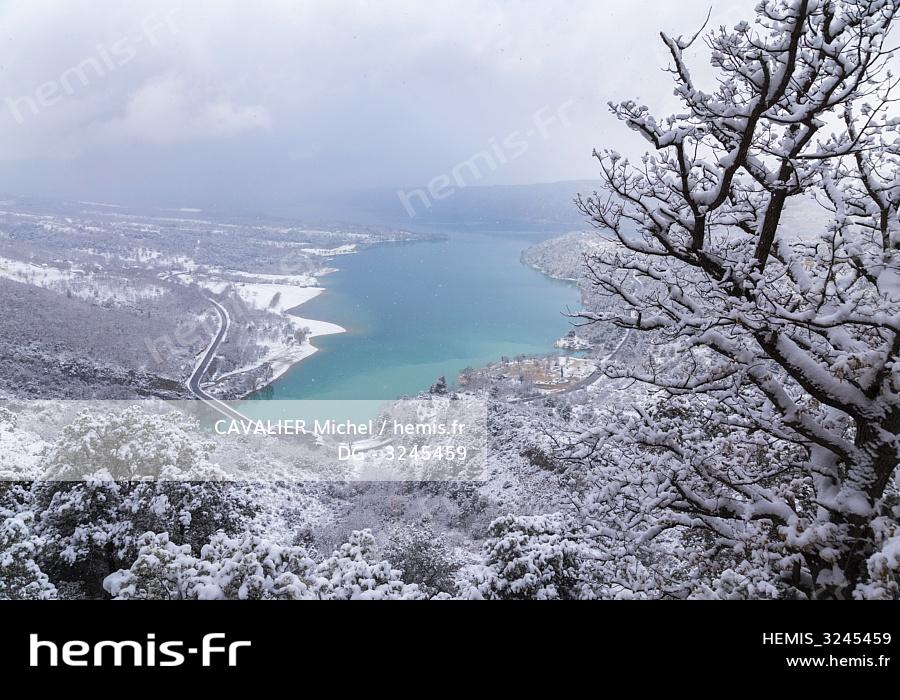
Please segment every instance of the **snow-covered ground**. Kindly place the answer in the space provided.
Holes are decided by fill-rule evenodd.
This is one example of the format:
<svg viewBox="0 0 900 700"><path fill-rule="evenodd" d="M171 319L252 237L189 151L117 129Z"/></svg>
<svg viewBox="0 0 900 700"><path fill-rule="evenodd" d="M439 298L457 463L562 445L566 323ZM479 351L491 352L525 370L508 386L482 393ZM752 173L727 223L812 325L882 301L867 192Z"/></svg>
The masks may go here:
<svg viewBox="0 0 900 700"><path fill-rule="evenodd" d="M310 337L343 333L347 330L336 324L324 321L302 318L289 312L299 307L323 293L325 289L316 285L317 279L308 275L295 277L272 275L260 275L237 271L229 271L227 276L242 279L252 279L258 281L250 282L238 282L197 275L183 275L179 278L186 283L194 282L213 293L220 294L232 289L247 305L255 309L285 315L298 329L307 328L311 331Z"/></svg>
<svg viewBox="0 0 900 700"><path fill-rule="evenodd" d="M83 274L78 271L70 270L62 270L58 268L41 265L37 265L23 261L0 258L0 276L14 281L26 283L47 288L56 283L65 283L70 281L77 275Z"/></svg>
<svg viewBox="0 0 900 700"><path fill-rule="evenodd" d="M66 269L0 257L0 278L5 278L17 282L31 285L87 301L102 303L108 306L115 307L134 305L144 300L159 298L167 293L167 289L158 285L141 283L118 275L106 275L100 276L76 267Z"/></svg>
<svg viewBox="0 0 900 700"><path fill-rule="evenodd" d="M224 273L229 279L233 278L242 279L270 284L277 284L286 285L294 287L312 287L317 285L318 281L316 277L311 275L283 275L259 273L251 273L235 270L229 270Z"/></svg>
<svg viewBox="0 0 900 700"><path fill-rule="evenodd" d="M332 248L303 248L302 252L312 255L323 257L352 254L357 251L357 244L348 244Z"/></svg>
<svg viewBox="0 0 900 700"><path fill-rule="evenodd" d="M380 227L343 225L314 227L277 221L231 219L194 211L144 213L92 198L76 203L33 202L19 198L0 201L0 282L7 305L17 313L4 315L1 392L41 396L50 392L74 396L93 392L92 385L102 385L112 395L131 394L133 383L143 391L176 392L193 370L196 355L209 347L209 334L217 325L210 297L228 305L233 323L219 351L209 379L263 362L270 363L276 377L317 350L309 339L345 331L335 323L306 317L301 306L323 292L318 279L333 271L331 260L371 245L420 239L417 234ZM234 377L222 391L231 396L252 389L252 384L269 381L269 365L245 377ZM77 369L61 365L62 347L68 348ZM133 370L146 372L135 380Z"/></svg>
<svg viewBox="0 0 900 700"><path fill-rule="evenodd" d="M16 431L11 424L4 424L0 413L0 481L23 481L36 478L40 471L41 460L49 446L37 435L22 429Z"/></svg>
<svg viewBox="0 0 900 700"><path fill-rule="evenodd" d="M245 303L258 310L268 310L279 313L284 313L309 301L323 292L323 288L268 282L240 282L233 285L237 293Z"/></svg>
<svg viewBox="0 0 900 700"><path fill-rule="evenodd" d="M228 279L215 278L211 276L183 274L178 277L184 283L194 283L218 295L233 290L249 307L278 314L289 320L295 329L308 331L304 343L293 343L284 338L259 340L266 349L264 357L255 363L218 376L216 382L256 369L267 363L271 368L271 381L275 381L298 363L315 354L318 350L311 341L317 337L345 333L346 329L331 322L306 318L292 312L324 292L316 277L308 275L293 276L251 273L231 270L224 273ZM234 281L244 279L253 281Z"/></svg>

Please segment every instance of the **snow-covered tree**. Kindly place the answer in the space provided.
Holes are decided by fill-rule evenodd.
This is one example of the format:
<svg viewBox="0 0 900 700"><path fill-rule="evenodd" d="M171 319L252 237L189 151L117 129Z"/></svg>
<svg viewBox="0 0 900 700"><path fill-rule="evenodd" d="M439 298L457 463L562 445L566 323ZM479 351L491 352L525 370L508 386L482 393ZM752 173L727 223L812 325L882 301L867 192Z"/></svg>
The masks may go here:
<svg viewBox="0 0 900 700"><path fill-rule="evenodd" d="M231 537L221 532L214 535L198 557L191 555L190 547L173 544L167 534L146 533L141 539L137 558L130 568L110 574L104 581L104 588L115 599L167 599L222 600L313 599L317 596L312 591L315 563L302 547L282 547L248 532L239 537Z"/></svg>
<svg viewBox="0 0 900 700"><path fill-rule="evenodd" d="M504 516L494 521L489 528L489 536L484 545L484 565L472 574L472 589L464 593L466 597L496 600L551 600L589 598L593 596L584 579L585 563L589 556L588 549L578 540L572 521L562 513L538 516Z"/></svg>
<svg viewBox="0 0 900 700"><path fill-rule="evenodd" d="M0 406L0 517L4 517L20 510L17 504L22 504L24 485L37 477L40 472L39 465L45 445L40 436L24 429L19 423L18 416L6 408Z"/></svg>
<svg viewBox="0 0 900 700"><path fill-rule="evenodd" d="M177 414L153 415L133 407L120 412L106 415L83 412L62 433L48 458L47 479L34 485L33 494L38 533L47 541L46 551L51 573L60 579L83 582L87 594L101 595L103 577L135 559L138 538L147 532L167 532L177 544L190 546L196 553L216 531L241 532L253 510L244 486L226 481L224 473L209 461L209 447L194 433L194 426Z"/></svg>
<svg viewBox="0 0 900 700"><path fill-rule="evenodd" d="M228 537L219 532L202 551L198 568L198 576L188 586L189 597L201 599L310 599L315 597L312 593L312 580L316 565L304 548L295 546L281 546L249 533L237 538Z"/></svg>
<svg viewBox="0 0 900 700"><path fill-rule="evenodd" d="M260 600L265 599L306 600L379 600L420 599L425 597L417 586L405 584L387 562L377 562L374 536L368 531L352 533L349 541L331 556L317 565L302 546L281 546L251 533L232 538L221 532L214 535L199 556L192 555L189 547L173 544L167 534L147 533L141 537L138 555L130 568L116 571L105 578L104 587L113 598L122 599Z"/></svg>
<svg viewBox="0 0 900 700"><path fill-rule="evenodd" d="M896 519L880 518L872 523L876 541L876 548L865 564L869 580L859 584L854 591L854 597L858 599L885 600L896 600L900 595L900 528Z"/></svg>
<svg viewBox="0 0 900 700"><path fill-rule="evenodd" d="M395 528L384 551L385 558L399 570L404 581L417 584L426 592L432 595L440 593L451 593L454 589L454 576L461 564L449 545L445 536L435 531L429 523L425 522L417 525L405 525Z"/></svg>
<svg viewBox="0 0 900 700"><path fill-rule="evenodd" d="M447 380L445 376L440 376L437 380L431 387L429 391L431 394L438 395L446 395L449 393L449 389Z"/></svg>
<svg viewBox="0 0 900 700"><path fill-rule="evenodd" d="M57 598L57 591L37 562L44 541L33 533L33 514L27 511L0 521L0 600L43 600Z"/></svg>
<svg viewBox="0 0 900 700"><path fill-rule="evenodd" d="M893 86L886 38L900 6L896 0L767 0L758 5L756 26L746 22L705 35L718 78L710 90L696 84L684 54L696 40L664 36L681 113L664 119L653 118L648 108L631 101L611 106L615 114L650 143L655 151L634 164L612 150L597 154L604 191L582 199L580 206L611 242L589 258L590 273L599 290L620 300L619 309L585 313L588 322L610 322L679 348L681 361L671 366L609 367L611 377L634 379L661 390L669 399L656 406L635 406L607 425L580 437L570 455L597 484L582 511L585 525L608 552L637 557L650 567L675 535L686 547L685 558L716 582L705 591L729 595L740 587L767 596L772 582L783 596L850 598L878 578L883 595L897 590L892 546L880 553L880 533L899 516L896 478L900 433L900 143L897 119L890 115ZM654 584L673 596L697 594L689 577L674 580L663 571Z"/></svg>
<svg viewBox="0 0 900 700"><path fill-rule="evenodd" d="M147 532L137 540L138 554L130 568L117 571L110 574L104 579L103 586L110 596L119 600L182 600L187 598L187 585L197 573L197 559L191 555L190 546L172 543L167 533L159 534Z"/></svg>
<svg viewBox="0 0 900 700"><path fill-rule="evenodd" d="M417 585L403 583L401 573L385 561L378 561L376 541L371 531L365 530L353 532L348 541L317 567L316 593L321 599L342 600L417 600L425 597Z"/></svg>
<svg viewBox="0 0 900 700"><path fill-rule="evenodd" d="M173 412L160 415L146 412L136 405L115 413L98 413L85 408L61 433L49 458L44 479L60 481L78 481L84 478L104 478L109 481L124 482L178 480L208 464L213 445L199 438L193 423L183 415ZM222 474L210 471L210 475L223 479Z"/></svg>

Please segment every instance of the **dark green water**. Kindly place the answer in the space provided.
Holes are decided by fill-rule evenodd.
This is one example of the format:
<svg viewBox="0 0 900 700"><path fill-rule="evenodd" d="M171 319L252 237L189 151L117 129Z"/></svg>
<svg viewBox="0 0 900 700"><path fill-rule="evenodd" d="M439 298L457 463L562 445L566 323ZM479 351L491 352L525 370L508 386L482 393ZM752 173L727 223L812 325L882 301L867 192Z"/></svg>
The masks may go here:
<svg viewBox="0 0 900 700"><path fill-rule="evenodd" d="M521 250L549 236L518 233L466 233L451 233L449 240L380 246L336 259L334 265L341 270L322 279L327 292L297 310L300 316L334 322L348 329L348 334L315 338L314 343L321 351L297 365L257 398L336 400L391 399L424 391L442 374L452 381L465 367L479 367L505 356L552 353L554 341L570 330L570 321L563 312L579 308L579 295L574 285L550 279L519 262Z"/></svg>

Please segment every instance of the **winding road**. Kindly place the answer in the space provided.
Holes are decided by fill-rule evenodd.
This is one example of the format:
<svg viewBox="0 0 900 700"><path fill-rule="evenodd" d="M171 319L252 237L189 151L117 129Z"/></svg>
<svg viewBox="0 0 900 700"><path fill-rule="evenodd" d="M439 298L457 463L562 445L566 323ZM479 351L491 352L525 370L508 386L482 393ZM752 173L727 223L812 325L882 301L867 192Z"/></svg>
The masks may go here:
<svg viewBox="0 0 900 700"><path fill-rule="evenodd" d="M557 397L574 393L588 388L607 376L606 369L612 357L618 353L624 346L631 336L632 330L628 328L618 344L612 351L601 358L598 367L592 374L564 389L539 395L511 401L510 403L531 403L553 397Z"/></svg>
<svg viewBox="0 0 900 700"><path fill-rule="evenodd" d="M607 378L606 369L610 363L611 359L622 349L633 333L632 329L628 329L621 340L615 348L601 359L598 368L591 375L567 388L550 395L557 396L570 394L590 387L602 378Z"/></svg>
<svg viewBox="0 0 900 700"><path fill-rule="evenodd" d="M188 389L196 398L212 409L221 414L230 420L245 421L251 420L218 399L208 394L202 389L201 382L209 367L216 355L221 344L227 335L231 320L227 310L215 300L208 298L211 304L215 307L220 319L219 329L187 382Z"/></svg>

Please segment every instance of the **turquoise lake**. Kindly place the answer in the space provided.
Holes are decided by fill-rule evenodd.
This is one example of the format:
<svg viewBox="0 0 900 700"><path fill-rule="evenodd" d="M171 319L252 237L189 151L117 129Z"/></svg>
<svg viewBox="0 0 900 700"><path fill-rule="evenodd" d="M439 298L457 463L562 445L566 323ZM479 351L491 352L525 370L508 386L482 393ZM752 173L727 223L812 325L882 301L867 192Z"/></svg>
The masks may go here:
<svg viewBox="0 0 900 700"><path fill-rule="evenodd" d="M320 352L296 365L255 398L286 400L339 400L392 399L426 390L442 375L453 382L462 369L486 365L505 356L550 354L554 342L572 327L564 312L579 309L579 293L573 284L550 279L519 261L522 250L552 235L502 232L448 233L448 240L381 245L335 259L333 266L341 270L321 279L326 292L297 310L298 315L337 323L349 331L345 334L313 339Z"/></svg>

